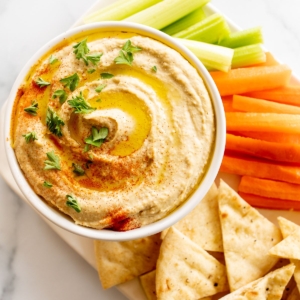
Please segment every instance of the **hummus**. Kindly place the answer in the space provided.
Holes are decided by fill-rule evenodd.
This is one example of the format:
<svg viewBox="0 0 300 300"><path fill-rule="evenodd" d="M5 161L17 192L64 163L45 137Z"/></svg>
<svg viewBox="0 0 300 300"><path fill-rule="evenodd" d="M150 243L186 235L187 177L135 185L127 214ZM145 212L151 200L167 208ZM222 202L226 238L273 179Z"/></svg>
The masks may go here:
<svg viewBox="0 0 300 300"><path fill-rule="evenodd" d="M214 146L215 132L214 112L210 98L201 78L193 66L177 52L162 43L147 37L126 33L107 32L99 34L91 33L83 37L76 37L67 40L50 51L32 68L18 94L15 103L12 131L13 145L20 167L34 191L49 204L72 218L77 224L98 229L129 230L160 220L182 204L196 189L207 169ZM70 82L70 76L77 77L73 74L78 74L78 81ZM84 46L84 38L88 40Z"/></svg>

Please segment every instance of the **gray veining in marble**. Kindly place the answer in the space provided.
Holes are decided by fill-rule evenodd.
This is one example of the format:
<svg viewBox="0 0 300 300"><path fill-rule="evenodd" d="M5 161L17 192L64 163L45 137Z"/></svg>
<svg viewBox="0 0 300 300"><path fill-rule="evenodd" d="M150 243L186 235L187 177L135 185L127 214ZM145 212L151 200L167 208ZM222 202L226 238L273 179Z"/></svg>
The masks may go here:
<svg viewBox="0 0 300 300"><path fill-rule="evenodd" d="M104 292L100 285L96 272L46 225L37 214L7 187L4 181L0 177L0 300L55 300L110 299L119 300L126 299L115 288ZM93 4L95 0L0 0L0 107L4 103L16 77L29 58L46 42L68 28ZM300 28L299 24L300 6L300 0L211 0L217 7L243 28L248 28L260 25L263 27L266 47L280 59L291 66L295 72L300 75Z"/></svg>

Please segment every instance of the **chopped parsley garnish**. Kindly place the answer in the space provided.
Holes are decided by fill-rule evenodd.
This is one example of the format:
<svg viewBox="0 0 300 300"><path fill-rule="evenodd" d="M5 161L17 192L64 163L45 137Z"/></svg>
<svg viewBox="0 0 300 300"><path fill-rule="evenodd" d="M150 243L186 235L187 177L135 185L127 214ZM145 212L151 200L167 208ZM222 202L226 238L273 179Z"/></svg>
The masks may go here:
<svg viewBox="0 0 300 300"><path fill-rule="evenodd" d="M114 59L114 62L117 64L126 64L130 66L132 65L133 59L133 53L143 50L140 48L132 45L130 40L127 40L123 47L122 48L119 53L119 56Z"/></svg>
<svg viewBox="0 0 300 300"><path fill-rule="evenodd" d="M50 84L49 82L45 81L40 77L39 77L37 81L35 83L41 88L47 86L51 85Z"/></svg>
<svg viewBox="0 0 300 300"><path fill-rule="evenodd" d="M73 174L74 173L77 175L81 176L85 174L85 172L83 168L79 165L74 163L72 163L73 170Z"/></svg>
<svg viewBox="0 0 300 300"><path fill-rule="evenodd" d="M89 61L94 65L100 61L101 57L104 54L93 54L87 55L90 51L87 45L87 39L84 39L84 40L80 42L73 46L75 55L78 60L81 59L85 62L86 66L88 65Z"/></svg>
<svg viewBox="0 0 300 300"><path fill-rule="evenodd" d="M109 79L113 77L114 77L114 75L110 73L101 73L100 75L102 79Z"/></svg>
<svg viewBox="0 0 300 300"><path fill-rule="evenodd" d="M67 93L63 90L56 90L53 94L52 98L55 99L58 97L59 99L59 101L62 105L65 102L68 96Z"/></svg>
<svg viewBox="0 0 300 300"><path fill-rule="evenodd" d="M85 139L85 143L89 145L93 145L94 146L99 147L102 145L106 138L108 134L108 128L104 127L100 128L99 131L96 127L92 127L92 133L90 136Z"/></svg>
<svg viewBox="0 0 300 300"><path fill-rule="evenodd" d="M157 67L155 66L153 66L152 69L156 74L157 71Z"/></svg>
<svg viewBox="0 0 300 300"><path fill-rule="evenodd" d="M77 73L74 73L74 74L68 77L61 79L60 81L64 86L69 88L72 91L74 91L78 85L80 80L80 79Z"/></svg>
<svg viewBox="0 0 300 300"><path fill-rule="evenodd" d="M36 101L35 99L34 102L33 100L31 106L28 107L24 109L24 111L32 115L36 116L37 114L38 107L38 103Z"/></svg>
<svg viewBox="0 0 300 300"><path fill-rule="evenodd" d="M94 90L99 93L107 86L105 84L101 84L103 85L100 85Z"/></svg>
<svg viewBox="0 0 300 300"><path fill-rule="evenodd" d="M51 188L53 186L50 182L46 181L44 181L43 186L47 188Z"/></svg>
<svg viewBox="0 0 300 300"><path fill-rule="evenodd" d="M96 70L97 69L89 69L86 71L90 74L94 73Z"/></svg>
<svg viewBox="0 0 300 300"><path fill-rule="evenodd" d="M67 198L66 205L72 208L77 212L79 212L77 213L81 212L81 209L78 203L76 198L71 195L66 195L66 200Z"/></svg>
<svg viewBox="0 0 300 300"><path fill-rule="evenodd" d="M55 111L48 107L46 118L46 124L50 132L59 137L62 137L61 126L65 125L65 124L61 118L57 115Z"/></svg>
<svg viewBox="0 0 300 300"><path fill-rule="evenodd" d="M58 61L57 57L56 59L52 54L49 59L49 62L51 65Z"/></svg>
<svg viewBox="0 0 300 300"><path fill-rule="evenodd" d="M51 151L46 153L48 160L45 160L44 163L45 165L44 170L61 170L60 164L60 160L58 156L56 155L55 155L54 151Z"/></svg>
<svg viewBox="0 0 300 300"><path fill-rule="evenodd" d="M68 104L73 108L75 109L74 111L75 113L86 114L93 112L96 108L91 107L85 100L82 94L82 92L80 92L80 93L78 96L74 97L70 100L68 100Z"/></svg>
<svg viewBox="0 0 300 300"><path fill-rule="evenodd" d="M29 132L29 133L22 135L25 139L26 143L29 143L35 140L39 140L38 139L35 132Z"/></svg>

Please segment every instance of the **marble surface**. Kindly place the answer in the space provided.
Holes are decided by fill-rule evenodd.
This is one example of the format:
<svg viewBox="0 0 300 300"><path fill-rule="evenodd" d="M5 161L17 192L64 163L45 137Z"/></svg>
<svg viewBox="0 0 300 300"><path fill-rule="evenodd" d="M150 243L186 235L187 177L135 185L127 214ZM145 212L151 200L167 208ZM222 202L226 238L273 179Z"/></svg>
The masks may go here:
<svg viewBox="0 0 300 300"><path fill-rule="evenodd" d="M91 267L62 240L50 228L38 215L10 190L10 189L0 177L0 300L19 300L23 299L40 300L50 300L113 299L120 300L126 298L114 288L104 292L100 285L96 271ZM0 0L0 66L0 107L4 103L16 77L28 59L46 42L68 28L93 4L95 0L76 1L70 0ZM261 25L263 29L266 47L278 58L292 67L295 73L300 75L300 29L299 22L300 4L299 0L280 1L276 0L212 0L213 4L243 28Z"/></svg>

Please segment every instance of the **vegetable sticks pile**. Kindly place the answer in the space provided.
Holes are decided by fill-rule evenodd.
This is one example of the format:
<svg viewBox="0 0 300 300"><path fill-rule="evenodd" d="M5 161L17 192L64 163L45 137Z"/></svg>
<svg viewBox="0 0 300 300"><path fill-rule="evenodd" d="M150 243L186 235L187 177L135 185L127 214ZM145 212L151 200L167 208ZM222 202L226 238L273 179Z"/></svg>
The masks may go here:
<svg viewBox="0 0 300 300"><path fill-rule="evenodd" d="M242 67L262 63L266 61L266 56L261 46L263 42L261 27L257 27L237 32L231 32L230 28L225 19L221 14L217 13L207 16L205 12L205 6L211 0L148 0L144 1L138 0L119 0L108 6L93 13L85 18L83 22L88 23L106 21L123 21L139 23L158 29L176 38L195 54L209 70L217 70L226 72L233 68Z"/></svg>

